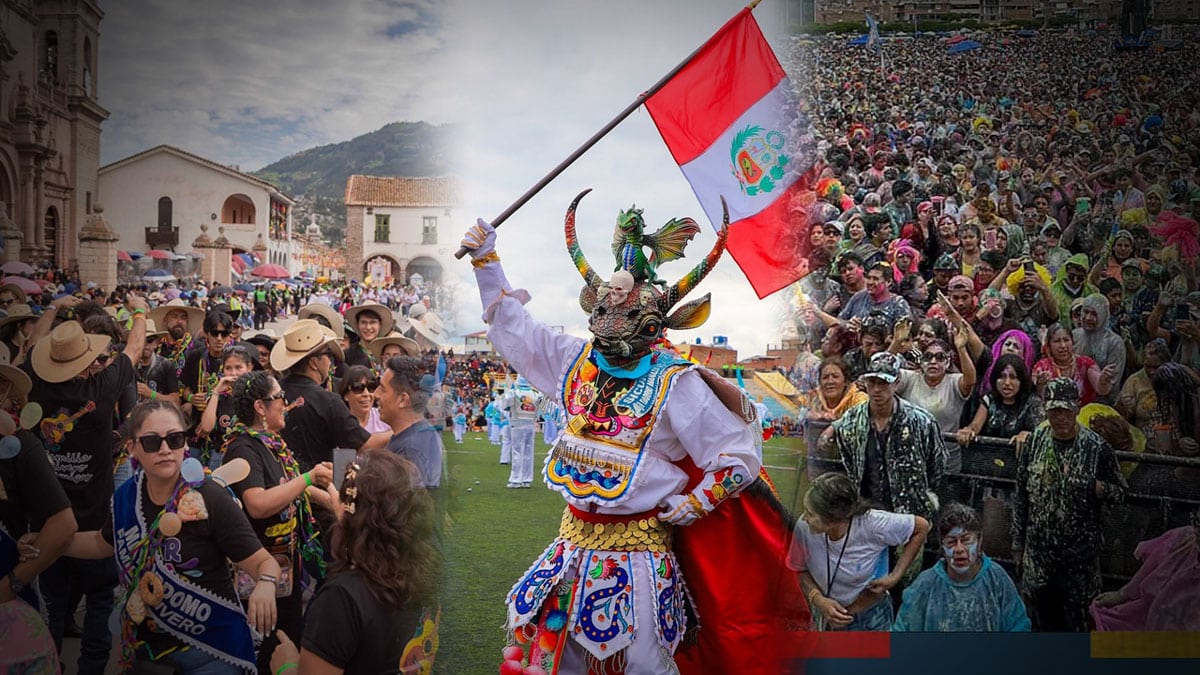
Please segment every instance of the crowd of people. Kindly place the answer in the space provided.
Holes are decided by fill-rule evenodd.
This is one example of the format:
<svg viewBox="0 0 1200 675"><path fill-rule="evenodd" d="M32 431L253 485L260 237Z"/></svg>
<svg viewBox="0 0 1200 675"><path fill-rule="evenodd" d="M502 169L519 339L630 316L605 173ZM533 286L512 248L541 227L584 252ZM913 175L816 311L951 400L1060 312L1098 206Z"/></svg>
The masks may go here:
<svg viewBox="0 0 1200 675"><path fill-rule="evenodd" d="M439 615L440 547L438 529L443 458L440 418L436 355L424 354L413 339L389 331L396 319L388 307L370 302L340 312L319 300L299 307L300 318L281 332L244 330L240 318L253 309L235 309L221 293L168 298L127 288L120 308L94 286L35 299L7 284L0 288L4 330L0 352L0 391L3 395L0 517L5 553L1 590L6 633L21 650L17 661L55 672L64 634L83 602L78 673L104 673L112 655L109 616L117 608L121 667L138 672L238 673L337 668L350 672L409 672L432 663L430 641Z"/></svg>
<svg viewBox="0 0 1200 675"><path fill-rule="evenodd" d="M796 561L812 580L812 607L832 626L891 624L895 630L1029 629L1025 608L1036 630L1085 630L1093 624L1102 587L1099 562L1110 544L1101 536L1107 506L1122 500L1129 487L1113 450L1200 458L1200 288L1198 281L1200 194L1200 114L1195 93L1197 73L1172 51L1114 52L1108 34L1062 29L1027 37L999 32L974 34L983 47L955 54L939 36L885 41L882 54L838 37L797 40L786 61L822 153L810 194L790 204L803 279L794 287L789 325L801 351L787 377L797 387L802 416L825 457L841 463L858 498L824 513L817 502L797 541L825 535L824 546L841 538L828 519L872 527L869 507L911 516L898 536L872 539L894 547L916 533L911 518L934 524L946 554L933 576L893 554L877 574L837 576L837 568ZM966 512L944 478L961 467L961 450L982 438L1012 445L1009 460L1018 466L1016 489L1002 495L1012 519L1011 554L1020 591L982 552L978 514ZM891 588L897 617L874 608L883 588ZM961 607L990 608L992 620L966 615ZM1175 476L1194 479L1196 469L1180 467ZM976 574L989 580L962 588Z"/></svg>

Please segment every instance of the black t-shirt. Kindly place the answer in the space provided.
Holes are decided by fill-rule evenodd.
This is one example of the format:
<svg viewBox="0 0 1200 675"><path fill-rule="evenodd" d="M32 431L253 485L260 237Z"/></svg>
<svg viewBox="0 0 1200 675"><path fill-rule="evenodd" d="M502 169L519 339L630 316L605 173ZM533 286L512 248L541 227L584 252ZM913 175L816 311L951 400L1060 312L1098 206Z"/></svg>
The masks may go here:
<svg viewBox="0 0 1200 675"><path fill-rule="evenodd" d="M396 610L384 604L356 569L330 577L318 592L306 615L306 627L301 646L349 675L360 674L397 674L401 656L406 645L415 635L420 623L420 612L412 609Z"/></svg>
<svg viewBox="0 0 1200 675"><path fill-rule="evenodd" d="M257 439L245 434L241 434L231 440L222 463L227 463L237 458L245 459L251 468L246 478L231 486L239 498L244 500L243 496L246 490L254 488L270 489L286 483L282 465L273 452ZM279 513L263 519L247 516L253 529L261 544L272 554L284 555L290 559L294 559L296 550L289 546L298 527L297 508L294 501Z"/></svg>
<svg viewBox="0 0 1200 675"><path fill-rule="evenodd" d="M178 536L166 538L160 551L170 557L162 562L173 565L176 573L190 582L229 601L238 602L231 572L226 560L237 562L247 559L262 547L242 510L225 489L208 479L198 488L208 512L207 519L184 522ZM138 628L138 640L145 640L153 652L157 653L179 642L167 633L152 633L144 622ZM140 500L142 517L147 524L151 523L164 506L153 504L143 481ZM112 513L110 509L100 535L111 545L114 541Z"/></svg>
<svg viewBox="0 0 1200 675"><path fill-rule="evenodd" d="M114 409L122 392L135 378L133 364L124 353L118 352L102 371L86 379L74 379L59 383L49 383L38 377L29 361L21 366L34 382L28 399L41 405L44 416L37 432L51 458L56 474L72 505L81 531L98 529L104 522L113 490L113 449Z"/></svg>
<svg viewBox="0 0 1200 675"><path fill-rule="evenodd" d="M153 391L163 394L175 394L179 392L179 380L172 362L154 353L150 364L144 365L140 363L136 365L136 375L138 381L144 383Z"/></svg>
<svg viewBox="0 0 1200 675"><path fill-rule="evenodd" d="M187 388L197 396L203 395L207 396L215 386L221 375L221 365L219 357L210 357L206 347L189 351L185 359L183 370L179 377L179 384L181 388Z"/></svg>
<svg viewBox="0 0 1200 675"><path fill-rule="evenodd" d="M351 414L343 401L334 393L327 391L312 380L301 375L291 375L281 381L281 387L289 404L302 396L305 404L290 411L287 417L287 424L281 434L305 472L321 462L332 461L333 449L338 447L359 449L368 441L370 435Z"/></svg>
<svg viewBox="0 0 1200 675"><path fill-rule="evenodd" d="M359 365L374 369L376 365L373 361L373 355L364 347L362 341L354 342L346 351L344 362L347 367Z"/></svg>
<svg viewBox="0 0 1200 675"><path fill-rule="evenodd" d="M205 457L209 457L213 454L220 451L225 441L228 430L237 420L232 397L223 394L218 397L216 423L206 438L202 439L199 444L204 453Z"/></svg>
<svg viewBox="0 0 1200 675"><path fill-rule="evenodd" d="M21 450L15 457L0 460L0 525L14 540L29 532L40 531L46 519L71 505L63 488L56 477L48 456L40 440L29 431L19 429L15 435L21 443Z"/></svg>

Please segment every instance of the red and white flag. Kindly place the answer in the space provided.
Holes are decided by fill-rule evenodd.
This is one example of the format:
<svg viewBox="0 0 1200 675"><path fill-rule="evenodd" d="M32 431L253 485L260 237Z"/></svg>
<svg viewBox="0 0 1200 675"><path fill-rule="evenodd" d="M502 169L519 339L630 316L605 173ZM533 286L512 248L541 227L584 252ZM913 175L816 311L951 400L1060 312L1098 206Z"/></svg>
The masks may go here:
<svg viewBox="0 0 1200 675"><path fill-rule="evenodd" d="M727 200L730 214L728 249L761 299L807 274L807 205L812 203L811 187L817 154L816 142L807 118L802 115L790 83L748 7L725 24L669 82L647 99L645 104L663 138L715 228L722 223L721 196Z"/></svg>

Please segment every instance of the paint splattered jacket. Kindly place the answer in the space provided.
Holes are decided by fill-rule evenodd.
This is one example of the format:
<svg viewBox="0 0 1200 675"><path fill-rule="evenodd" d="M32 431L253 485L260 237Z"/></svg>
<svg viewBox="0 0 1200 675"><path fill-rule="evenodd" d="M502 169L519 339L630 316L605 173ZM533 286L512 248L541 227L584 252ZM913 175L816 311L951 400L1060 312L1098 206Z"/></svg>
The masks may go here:
<svg viewBox="0 0 1200 675"><path fill-rule="evenodd" d="M1012 529L1013 550L1023 549L1027 552L1055 552L1076 561L1094 559L1100 549L1102 538L1102 509L1106 504L1124 501L1127 485L1113 449L1094 431L1080 425L1076 438L1065 442L1055 441L1048 422L1043 422L1031 435L1019 460ZM1103 497L1097 497L1095 490L1096 480L1103 485Z"/></svg>
<svg viewBox="0 0 1200 675"><path fill-rule="evenodd" d="M881 454L885 458L883 471L890 495L868 495L890 511L918 515L931 520L937 509L947 454L936 422L930 413L896 396L895 406ZM833 423L833 442L840 454L847 473L858 485L862 482L871 427L868 401L851 408L838 420Z"/></svg>

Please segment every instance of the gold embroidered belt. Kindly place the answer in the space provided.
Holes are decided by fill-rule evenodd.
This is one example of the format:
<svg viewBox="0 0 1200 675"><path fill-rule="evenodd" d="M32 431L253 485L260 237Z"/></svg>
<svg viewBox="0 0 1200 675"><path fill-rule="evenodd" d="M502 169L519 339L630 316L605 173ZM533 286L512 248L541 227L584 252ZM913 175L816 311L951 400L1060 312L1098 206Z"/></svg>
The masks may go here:
<svg viewBox="0 0 1200 675"><path fill-rule="evenodd" d="M617 551L641 551L666 552L670 550L670 526L660 521L650 512L620 516L594 514L569 507L563 512L559 535L577 546L587 549Z"/></svg>

